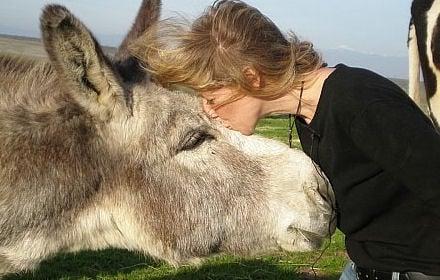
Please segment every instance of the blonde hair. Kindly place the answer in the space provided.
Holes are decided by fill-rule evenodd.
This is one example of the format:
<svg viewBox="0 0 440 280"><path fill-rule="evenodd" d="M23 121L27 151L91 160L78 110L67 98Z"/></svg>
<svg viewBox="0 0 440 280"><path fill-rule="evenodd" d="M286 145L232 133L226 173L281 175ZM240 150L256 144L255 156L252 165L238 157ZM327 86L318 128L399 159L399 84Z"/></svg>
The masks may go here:
<svg viewBox="0 0 440 280"><path fill-rule="evenodd" d="M242 95L246 94L265 99L273 99L285 94L288 90L299 88L307 75L320 68L323 63L320 54L314 50L312 43L300 40L291 32L287 39L274 23L257 9L241 1L231 0L221 0L216 2L191 24L187 21L165 20L149 31L130 47L131 52L145 63L145 67L153 74L153 78L159 83L166 87L177 85L188 87L197 91L205 91L227 86L237 88ZM252 69L260 78L260 87L255 87L253 78L245 73L244 69ZM230 99L239 99L238 95Z"/></svg>

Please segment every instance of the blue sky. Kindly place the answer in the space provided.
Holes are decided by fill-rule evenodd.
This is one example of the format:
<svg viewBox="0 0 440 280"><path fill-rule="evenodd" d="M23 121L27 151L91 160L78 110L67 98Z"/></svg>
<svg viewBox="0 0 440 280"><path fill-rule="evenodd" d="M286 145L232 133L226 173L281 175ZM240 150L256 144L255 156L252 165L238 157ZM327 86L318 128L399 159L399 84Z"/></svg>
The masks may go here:
<svg viewBox="0 0 440 280"><path fill-rule="evenodd" d="M406 40L411 0L261 0L248 0L246 2L258 8L272 19L283 31L292 30L303 39L311 40L318 49L326 49L345 48L364 53L370 53L389 56L406 56ZM0 0L0 33L24 35L39 37L38 18L42 7L47 3L58 3L66 6L85 22L103 44L112 45L119 43L123 35L129 27L141 0L60 0L56 1L34 0ZM163 16L167 17L173 15L175 10L192 18L196 16L213 0L163 0L164 11Z"/></svg>

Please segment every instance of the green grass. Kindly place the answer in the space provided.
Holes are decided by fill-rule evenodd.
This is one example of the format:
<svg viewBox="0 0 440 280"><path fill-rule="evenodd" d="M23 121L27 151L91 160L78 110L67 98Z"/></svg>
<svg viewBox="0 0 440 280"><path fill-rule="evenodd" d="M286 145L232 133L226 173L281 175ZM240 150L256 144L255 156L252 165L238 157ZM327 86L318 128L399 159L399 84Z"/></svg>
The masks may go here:
<svg viewBox="0 0 440 280"><path fill-rule="evenodd" d="M338 232L332 237L331 242L327 241L320 251L305 253L292 253L280 252L264 256L243 258L222 255L210 258L200 266L184 266L176 269L162 262L141 256L137 254L122 250L107 250L95 252L88 251L75 254L61 254L43 263L37 271L25 274L8 276L5 280L44 279L61 279L65 280L78 279L90 279L111 280L122 279L133 280L137 279L158 280L172 279L179 280L196 280L201 279L214 280L218 279L239 280L275 279L279 280L310 279L319 279L337 279L346 261L346 257L342 233ZM256 132L261 135L287 143L287 126L288 120L284 118L268 118L261 121L258 126ZM294 147L300 147L295 130L294 139Z"/></svg>
<svg viewBox="0 0 440 280"><path fill-rule="evenodd" d="M256 134L283 142L283 143L288 144L288 119L283 117L274 117L270 118L261 119L256 128ZM293 128L292 135L293 136L292 141L292 146L296 148L301 148L297 133L295 128Z"/></svg>

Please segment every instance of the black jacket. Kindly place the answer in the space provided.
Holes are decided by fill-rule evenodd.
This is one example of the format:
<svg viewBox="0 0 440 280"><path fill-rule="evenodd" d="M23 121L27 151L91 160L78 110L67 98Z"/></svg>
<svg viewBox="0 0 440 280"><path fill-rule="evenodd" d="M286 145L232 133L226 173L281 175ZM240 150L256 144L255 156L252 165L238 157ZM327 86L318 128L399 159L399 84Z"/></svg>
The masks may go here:
<svg viewBox="0 0 440 280"><path fill-rule="evenodd" d="M374 73L367 70L338 65L325 82L315 115L308 126L302 119L297 119L296 124L303 150L320 166L331 182L336 196L338 227L346 235L346 249L351 259L359 266L389 271L417 271L432 275L440 275L440 137L429 120L423 113L410 99L405 92L392 82Z"/></svg>

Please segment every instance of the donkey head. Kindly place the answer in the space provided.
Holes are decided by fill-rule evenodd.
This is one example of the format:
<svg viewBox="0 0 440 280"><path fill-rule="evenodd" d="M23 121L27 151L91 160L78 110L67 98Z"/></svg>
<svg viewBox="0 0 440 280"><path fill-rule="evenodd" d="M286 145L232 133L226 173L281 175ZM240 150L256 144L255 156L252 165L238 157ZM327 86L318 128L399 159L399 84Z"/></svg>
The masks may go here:
<svg viewBox="0 0 440 280"><path fill-rule="evenodd" d="M111 174L102 174L105 184L100 197L104 200L95 202L95 207L104 207L111 212L112 220L121 235L113 238L112 245L133 248L174 263L219 251L246 252L271 248L279 246L289 250L307 250L319 246L320 240L335 228L330 226L331 206L324 198L332 196L331 191L325 188L327 182L318 175L311 161L302 152L290 150L282 144L256 137L248 137L220 128L206 117L196 96L186 93L169 91L150 82L146 73L142 73L137 61L127 52L126 47L131 40L135 39L158 18L160 1L145 1L133 27L122 44L113 62L105 56L102 49L88 29L65 8L57 5L46 6L41 17L41 27L45 46L63 88L74 103L79 105L92 123L97 133L99 150L111 155L108 164L114 167ZM95 247L100 247L98 238L94 237Z"/></svg>

